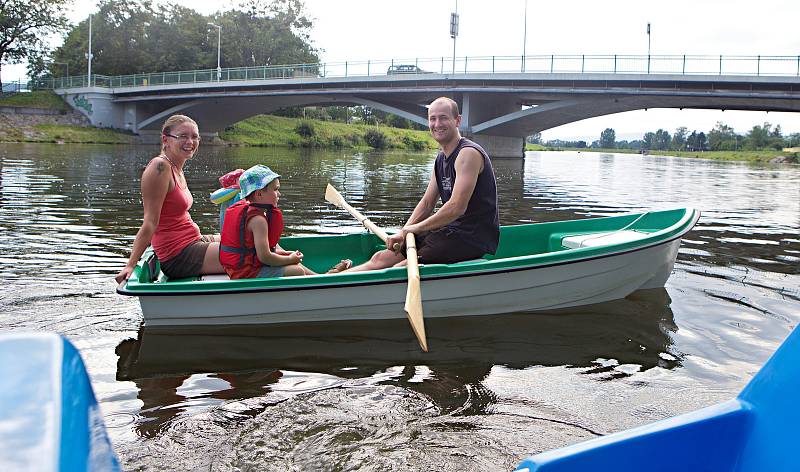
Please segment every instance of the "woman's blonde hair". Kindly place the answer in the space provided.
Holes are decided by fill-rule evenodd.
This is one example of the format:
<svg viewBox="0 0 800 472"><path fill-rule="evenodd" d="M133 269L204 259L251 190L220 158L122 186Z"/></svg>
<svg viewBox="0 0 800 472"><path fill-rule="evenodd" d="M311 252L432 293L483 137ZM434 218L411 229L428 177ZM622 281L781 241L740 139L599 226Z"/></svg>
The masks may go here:
<svg viewBox="0 0 800 472"><path fill-rule="evenodd" d="M176 114L169 117L164 123L162 127L162 136L165 135L170 134L173 127L185 123L191 123L198 127L197 123L191 118L185 115ZM165 150L165 145L162 144L162 154Z"/></svg>

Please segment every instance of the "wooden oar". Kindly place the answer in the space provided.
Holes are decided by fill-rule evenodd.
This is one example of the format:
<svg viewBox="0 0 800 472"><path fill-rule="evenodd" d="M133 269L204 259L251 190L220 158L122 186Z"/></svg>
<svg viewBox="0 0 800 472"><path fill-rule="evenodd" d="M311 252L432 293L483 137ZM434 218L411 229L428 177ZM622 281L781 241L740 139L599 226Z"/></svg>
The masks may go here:
<svg viewBox="0 0 800 472"><path fill-rule="evenodd" d="M332 186L328 184L326 189L325 200L347 211L371 232L379 237L384 243L387 241L388 237L387 233L373 223L366 217L346 202L341 194Z"/></svg>
<svg viewBox="0 0 800 472"><path fill-rule="evenodd" d="M406 246L408 282L405 308L409 321L423 351L428 352L427 342L425 333L420 288L420 280L414 234L408 233L406 237ZM325 200L347 211L364 226L383 241L387 243L388 237L387 233L346 202L341 194L332 186L328 184L326 189ZM395 245L395 250L399 250L399 245Z"/></svg>
<svg viewBox="0 0 800 472"><path fill-rule="evenodd" d="M408 282L406 299L404 309L407 313L407 317L423 351L428 352L423 315L423 311L421 299L420 282L417 253L415 241L415 237L413 233L406 233L407 274Z"/></svg>

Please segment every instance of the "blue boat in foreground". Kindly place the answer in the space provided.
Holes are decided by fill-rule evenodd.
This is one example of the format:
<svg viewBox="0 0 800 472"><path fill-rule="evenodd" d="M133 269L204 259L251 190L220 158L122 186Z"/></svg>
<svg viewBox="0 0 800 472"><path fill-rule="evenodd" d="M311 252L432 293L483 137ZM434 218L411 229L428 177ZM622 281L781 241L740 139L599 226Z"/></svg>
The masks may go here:
<svg viewBox="0 0 800 472"><path fill-rule="evenodd" d="M102 416L84 364L76 348L66 339L52 333L0 334L0 378L2 382L0 389L0 470L9 471L23 470L48 471L119 471L120 467L107 436Z"/></svg>
<svg viewBox="0 0 800 472"><path fill-rule="evenodd" d="M651 424L535 455L523 461L515 470L531 472L606 471L654 471L775 472L800 470L800 455L796 454L800 425L800 410L797 403L800 390L800 329L795 329L764 366L735 399L693 412L656 422Z"/></svg>

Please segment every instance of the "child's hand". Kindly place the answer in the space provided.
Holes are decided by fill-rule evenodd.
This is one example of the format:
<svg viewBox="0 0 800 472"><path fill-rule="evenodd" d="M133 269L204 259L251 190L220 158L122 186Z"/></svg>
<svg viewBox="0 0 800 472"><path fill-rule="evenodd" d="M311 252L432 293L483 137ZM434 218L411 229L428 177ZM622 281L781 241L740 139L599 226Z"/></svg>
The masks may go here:
<svg viewBox="0 0 800 472"><path fill-rule="evenodd" d="M289 255L292 264L298 264L302 262L303 258L303 254L299 250L291 253Z"/></svg>

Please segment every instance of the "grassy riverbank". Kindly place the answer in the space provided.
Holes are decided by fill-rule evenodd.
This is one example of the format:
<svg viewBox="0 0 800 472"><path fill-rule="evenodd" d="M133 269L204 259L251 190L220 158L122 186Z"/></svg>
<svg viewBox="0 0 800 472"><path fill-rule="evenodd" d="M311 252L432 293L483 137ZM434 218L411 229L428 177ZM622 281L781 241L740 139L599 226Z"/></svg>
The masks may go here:
<svg viewBox="0 0 800 472"><path fill-rule="evenodd" d="M0 95L0 107L22 107L27 108L50 109L65 112L70 110L69 106L64 102L62 98L51 91L35 91L28 93L17 93L4 95Z"/></svg>
<svg viewBox="0 0 800 472"><path fill-rule="evenodd" d="M653 155L677 157L696 158L716 160L739 161L765 163L772 161L777 158L786 158L788 162L798 162L798 153L784 152L770 149L750 151L749 150L731 151L705 151L701 152L693 151L648 151L646 155ZM536 151L534 150L591 152L633 154L640 154L639 150L622 149L580 148L554 148L545 146L528 144L525 150Z"/></svg>
<svg viewBox="0 0 800 472"><path fill-rule="evenodd" d="M324 148L387 149L402 149L418 151L438 148L428 131L424 131L358 124L348 124L339 122L290 118L268 115L259 115L230 126L220 133L220 138L227 143L238 145L261 146L278 146Z"/></svg>

